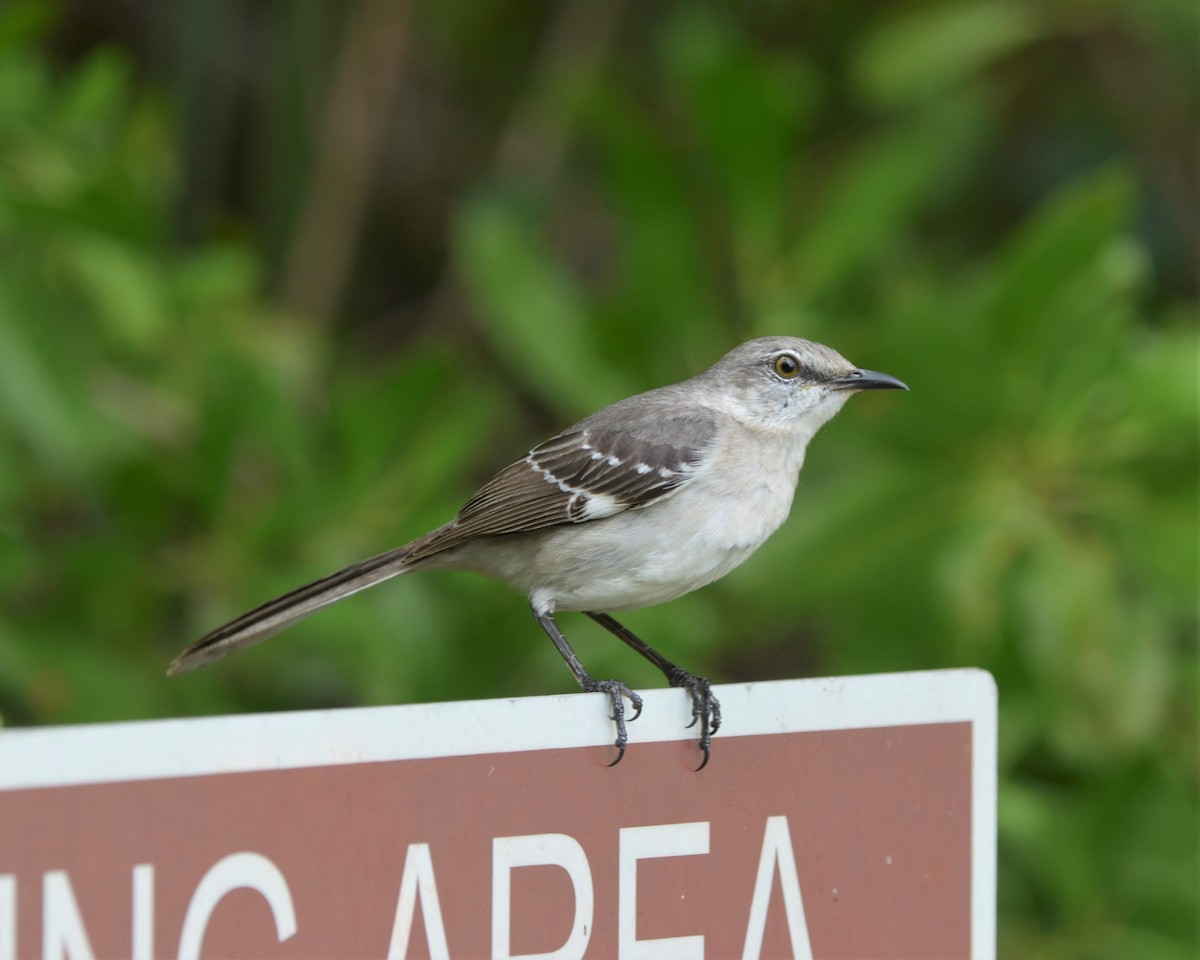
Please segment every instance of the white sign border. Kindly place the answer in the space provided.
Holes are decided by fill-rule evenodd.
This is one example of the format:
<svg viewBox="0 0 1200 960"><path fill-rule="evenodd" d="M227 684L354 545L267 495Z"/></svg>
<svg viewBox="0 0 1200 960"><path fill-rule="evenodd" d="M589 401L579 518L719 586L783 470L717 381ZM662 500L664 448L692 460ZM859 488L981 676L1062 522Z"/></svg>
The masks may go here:
<svg viewBox="0 0 1200 960"><path fill-rule="evenodd" d="M613 737L606 696L570 694L554 696L20 729L0 729L0 791L454 756L607 745ZM972 957L994 957L996 949L997 688L991 675L979 668L716 685L725 720L714 746L714 763L719 763L721 737L959 722L972 723ZM639 743L695 739L695 731L683 728L689 707L683 689L645 691L643 715L630 728L632 753Z"/></svg>

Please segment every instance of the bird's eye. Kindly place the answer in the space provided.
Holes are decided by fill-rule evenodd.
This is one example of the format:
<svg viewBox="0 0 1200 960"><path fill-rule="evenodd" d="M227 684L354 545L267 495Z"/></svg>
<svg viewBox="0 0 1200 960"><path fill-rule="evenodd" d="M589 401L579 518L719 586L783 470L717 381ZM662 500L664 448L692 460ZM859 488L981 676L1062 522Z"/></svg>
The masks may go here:
<svg viewBox="0 0 1200 960"><path fill-rule="evenodd" d="M799 359L794 355L790 353L783 353L775 358L773 365L774 372L781 378L790 380L796 378L799 374L801 370L801 365Z"/></svg>

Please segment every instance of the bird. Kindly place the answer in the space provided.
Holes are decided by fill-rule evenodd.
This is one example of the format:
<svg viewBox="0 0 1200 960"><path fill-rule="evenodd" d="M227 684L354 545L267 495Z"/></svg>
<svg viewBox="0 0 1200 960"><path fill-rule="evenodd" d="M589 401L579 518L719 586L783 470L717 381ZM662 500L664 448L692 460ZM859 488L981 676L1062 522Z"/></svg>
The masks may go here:
<svg viewBox="0 0 1200 960"><path fill-rule="evenodd" d="M439 569L472 571L510 584L526 596L535 619L556 647L583 691L605 694L616 731L614 765L624 757L628 740L625 705L628 699L634 721L642 711L642 698L618 679L597 680L585 669L554 618L559 611L582 612L660 669L669 685L685 689L690 696L691 727L699 724L700 771L709 763L712 737L721 725L720 705L707 678L688 672L663 656L614 618L611 614L665 603L714 582L741 564L782 525L790 510L809 442L856 391L909 388L894 376L856 367L829 346L791 336L770 336L743 342L699 375L615 402L549 438L487 480L449 522L403 545L363 560L262 604L191 643L168 665L168 676L183 673L260 642L329 605L398 575Z"/></svg>

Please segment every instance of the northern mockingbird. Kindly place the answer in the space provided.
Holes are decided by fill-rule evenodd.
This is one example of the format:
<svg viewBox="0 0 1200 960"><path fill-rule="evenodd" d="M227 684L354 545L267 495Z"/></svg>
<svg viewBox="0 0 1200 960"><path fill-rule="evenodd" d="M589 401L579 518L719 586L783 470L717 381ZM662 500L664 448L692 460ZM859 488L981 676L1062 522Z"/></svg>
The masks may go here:
<svg viewBox="0 0 1200 960"><path fill-rule="evenodd" d="M614 403L539 445L484 484L450 522L409 543L353 565L261 605L196 641L171 663L168 674L184 672L261 641L326 606L392 577L420 570L449 569L474 571L512 584L528 597L535 618L557 648L584 692L603 692L610 701L619 762L627 744L624 698L639 716L642 699L619 680L595 680L585 669L554 620L555 611L582 611L659 668L670 684L689 691L693 724L700 723L701 769L708 763L711 737L720 726L720 708L707 679L689 673L665 658L609 615L609 610L628 610L666 602L715 581L742 563L782 524L788 514L808 442L856 390L908 388L887 374L858 369L829 347L792 337L768 337L743 343L696 377Z"/></svg>

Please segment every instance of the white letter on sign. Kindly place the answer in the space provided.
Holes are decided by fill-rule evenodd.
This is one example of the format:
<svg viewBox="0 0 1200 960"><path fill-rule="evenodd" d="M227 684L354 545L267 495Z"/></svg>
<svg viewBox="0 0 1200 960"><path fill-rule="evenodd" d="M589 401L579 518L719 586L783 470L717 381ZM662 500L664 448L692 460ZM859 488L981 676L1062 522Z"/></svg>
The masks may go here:
<svg viewBox="0 0 1200 960"><path fill-rule="evenodd" d="M94 956L77 906L68 874L63 870L45 872L43 879L43 957L47 960L90 958Z"/></svg>
<svg viewBox="0 0 1200 960"><path fill-rule="evenodd" d="M511 959L511 870L518 866L557 865L566 871L574 888L575 908L570 934L565 942L552 953L521 955L521 960L546 960L550 958L583 958L589 940L593 921L594 897L592 877L586 854L577 840L563 833L493 838L492 957Z"/></svg>
<svg viewBox="0 0 1200 960"><path fill-rule="evenodd" d="M263 855L252 852L239 852L225 857L210 868L198 885L189 904L183 926L178 954L180 960L198 960L207 924L215 907L226 894L238 888L249 888L257 891L267 900L275 920L278 940L282 942L293 936L297 929L294 907L286 880L274 863Z"/></svg>
<svg viewBox="0 0 1200 960"><path fill-rule="evenodd" d="M699 855L709 853L709 822L703 822L622 828L619 834L618 952L621 957L639 960L681 960L704 957L704 935L638 940L636 936L637 902L637 862L642 859Z"/></svg>
<svg viewBox="0 0 1200 960"><path fill-rule="evenodd" d="M449 953L436 885L429 845L425 843L413 843L408 846L401 881L394 923L387 960L401 960L406 959L418 895L420 899L426 939L431 960L449 960Z"/></svg>
<svg viewBox="0 0 1200 960"><path fill-rule="evenodd" d="M151 863L134 865L132 879L132 915L131 954L133 960L153 960L154 925L154 867Z"/></svg>
<svg viewBox="0 0 1200 960"><path fill-rule="evenodd" d="M16 960L16 877L10 874L0 875L0 960Z"/></svg>
<svg viewBox="0 0 1200 960"><path fill-rule="evenodd" d="M772 816L767 819L758 871L754 889L742 960L756 960L760 957L775 870L778 863L781 888L793 954L796 960L812 960L812 952L792 845L786 816Z"/></svg>

